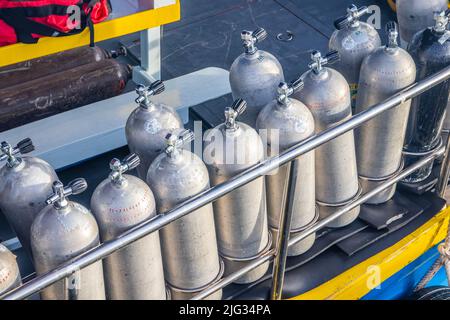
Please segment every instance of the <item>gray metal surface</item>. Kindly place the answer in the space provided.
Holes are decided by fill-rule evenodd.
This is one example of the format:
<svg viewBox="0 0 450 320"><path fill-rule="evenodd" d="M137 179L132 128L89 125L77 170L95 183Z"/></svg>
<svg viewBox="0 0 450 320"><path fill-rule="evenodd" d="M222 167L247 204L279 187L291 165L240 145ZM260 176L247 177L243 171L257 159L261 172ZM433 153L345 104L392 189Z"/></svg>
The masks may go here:
<svg viewBox="0 0 450 320"><path fill-rule="evenodd" d="M165 89L164 84L158 80L148 87L140 86L136 90L139 96L136 101L139 106L132 112L127 121L125 128L125 132L128 144L131 151L139 156L141 163L136 170L141 179L146 180L148 169L157 156L164 150L166 135L174 130L183 128L183 123L175 110L171 107L161 103L156 103L151 101L152 96L162 93Z"/></svg>
<svg viewBox="0 0 450 320"><path fill-rule="evenodd" d="M368 55L381 46L381 39L376 29L370 24L360 21L360 18L369 12L367 7L358 8L354 5L347 8L347 16L341 18L341 22L339 25L338 20L334 23L339 29L334 32L329 43L329 49L338 51L340 55L340 61L335 63L334 68L343 75L349 84L352 96L352 107L355 108L361 67L363 61Z"/></svg>
<svg viewBox="0 0 450 320"><path fill-rule="evenodd" d="M18 265L16 261L16 258L7 248L0 244L0 295L8 291L21 285L21 277Z"/></svg>
<svg viewBox="0 0 450 320"><path fill-rule="evenodd" d="M277 98L266 105L257 118L257 130L267 130L267 152L269 157L277 156L281 152L310 137L314 134L315 125L311 111L301 102L290 97L295 91L302 90L303 82L297 81L292 84L283 83L279 84ZM314 220L316 214L315 195L315 152L312 151L294 160L299 169L294 171L297 175L294 179L296 193L292 200L292 208L294 212L291 223L293 231L303 228ZM285 185L289 178L288 171L290 164L278 168L265 177L266 181L269 225L274 235L278 235L280 220L286 201ZM297 255L303 253L311 247L312 243L310 241L306 243L300 243L297 247L290 250L290 255Z"/></svg>
<svg viewBox="0 0 450 320"><path fill-rule="evenodd" d="M52 192L52 185L58 178L53 168L46 162L38 158L25 156L21 158L13 153L14 149L8 143L2 143L0 162L3 166L0 170L0 209L15 231L22 245L31 256L30 237L30 229L34 219L42 209L46 206L45 200ZM7 160L5 165L2 160Z"/></svg>
<svg viewBox="0 0 450 320"><path fill-rule="evenodd" d="M355 141L357 154L358 172L365 193L376 184L385 180L397 172L402 166L402 153L411 103L411 99L372 120L355 130ZM379 48L365 59L361 69L360 87L361 91L357 99L356 109L357 113L365 110L373 105L386 99L414 83L416 78L416 69L414 60L406 51L398 47L397 42L398 32L395 25L391 25L389 44ZM395 191L395 185L391 190L368 201L371 204L379 204L388 201L393 195Z"/></svg>
<svg viewBox="0 0 450 320"><path fill-rule="evenodd" d="M152 192L145 182L138 178L124 173L139 165L139 158L134 154L121 161L114 159L110 165L112 171L109 177L97 186L91 200L91 209L99 225L101 241L109 241L139 224L156 216L156 206L154 197ZM106 294L107 299L116 300L165 300L166 292L160 243L159 233L156 232L109 256L103 261L104 267Z"/></svg>
<svg viewBox="0 0 450 320"><path fill-rule="evenodd" d="M254 127L256 117L266 104L277 98L277 93L276 89L279 83L284 81L284 75L280 62L270 53L256 48L256 44L267 38L267 33L263 28L259 28L254 31L242 31L241 38L244 44L245 52L238 57L231 66L230 71L230 84L232 91L233 99L244 99L248 105L248 124Z"/></svg>
<svg viewBox="0 0 450 320"><path fill-rule="evenodd" d="M434 25L434 21L433 17L435 12L440 12L448 8L448 0L397 0L397 17L399 24L400 30L401 44L405 49L414 35L418 32Z"/></svg>
<svg viewBox="0 0 450 320"><path fill-rule="evenodd" d="M260 178L219 199L213 203L219 252L224 259L225 265L225 272L229 274L229 269L236 269L235 265L242 265L243 260L250 260L261 253L267 246L269 242L269 233L267 219L265 185L264 178ZM203 159L207 165L212 186L222 183L236 175L255 165L264 159L264 149L262 141L256 130L241 122L236 122L236 118L245 112L247 104L241 99L237 99L232 107L225 108L226 122L208 132L205 136L205 144ZM255 274L250 274L238 280L238 283L247 283L255 281ZM266 265L264 270L255 270L261 278L270 266Z"/></svg>
<svg viewBox="0 0 450 320"><path fill-rule="evenodd" d="M312 57L313 62L309 66L310 70L302 76L305 85L304 89L293 95L305 104L314 116L316 134L337 125L352 117L350 89L347 82L343 76L336 70L323 66L337 60L336 55L331 53L324 57L318 52L313 52ZM352 199L359 191L354 138L353 130L318 148L315 153L316 171L316 198L319 203L319 211L321 218L327 217L337 205L341 205ZM359 208L351 212L334 223L329 227L342 227L352 222L359 215Z"/></svg>
<svg viewBox="0 0 450 320"><path fill-rule="evenodd" d="M34 263L37 275L43 274L68 261L72 258L95 247L100 244L98 224L92 214L83 206L75 202L68 201L65 197L75 194L79 194L86 190L87 186L85 179L78 179L70 183L65 189L60 181L53 183L53 194L47 200L47 205L36 217L31 227L31 244ZM82 269L77 270L67 278L59 281L41 292L41 299L46 300L105 300L105 294L102 263L99 261Z"/></svg>
<svg viewBox="0 0 450 320"><path fill-rule="evenodd" d="M182 290L194 290L202 287L212 282L220 272L220 265L217 245L212 203L199 208L193 213L171 223L161 230L161 241L166 281L173 287ZM159 217L163 217L168 212L178 205L208 189L210 185L209 176L206 166L198 156L186 150L181 149L183 145L191 142L194 136L192 132L186 131L178 134L172 134L167 137L167 147L164 153L158 156L149 168L147 179L147 183L151 186L155 196ZM176 292L172 290L173 299Z"/></svg>

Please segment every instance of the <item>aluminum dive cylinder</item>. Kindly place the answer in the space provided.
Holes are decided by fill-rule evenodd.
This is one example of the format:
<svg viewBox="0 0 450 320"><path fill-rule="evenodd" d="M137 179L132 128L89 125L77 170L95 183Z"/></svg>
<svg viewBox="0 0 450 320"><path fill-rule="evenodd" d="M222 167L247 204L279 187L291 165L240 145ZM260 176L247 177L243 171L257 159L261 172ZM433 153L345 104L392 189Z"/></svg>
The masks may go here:
<svg viewBox="0 0 450 320"><path fill-rule="evenodd" d="M361 17L368 13L368 7L363 7L359 8L355 5L351 5L347 10L347 15L336 20L334 23L336 29L329 41L329 47L330 51L338 51L340 55L340 61L336 62L334 68L343 75L349 84L352 96L352 107L355 108L361 65L365 57L381 46L381 40L377 31L372 25L360 21Z"/></svg>
<svg viewBox="0 0 450 320"><path fill-rule="evenodd" d="M223 264L219 258L212 204L208 204L184 217L169 224L161 230L161 242L166 280L171 291L171 295L173 300L188 299L203 290L214 281L221 277L223 273ZM155 159L148 170L147 182L154 192L158 213L163 214L195 195L206 190L210 187L208 171L205 165L198 156L181 148L185 144L190 143L194 138L194 133L186 130L177 135L168 133L167 140L167 146L164 152ZM222 291L218 291L209 297L209 299L221 299Z"/></svg>
<svg viewBox="0 0 450 320"><path fill-rule="evenodd" d="M46 162L38 158L25 156L20 158L19 154L26 154L35 150L31 139L27 138L18 143L15 147L6 142L0 143L0 163L6 160L6 164L0 170L0 209L14 230L21 244L31 256L30 237L30 232L31 226L36 216L46 205L45 201L52 192L52 185L58 178L53 168Z"/></svg>
<svg viewBox="0 0 450 320"><path fill-rule="evenodd" d="M110 164L111 172L109 178L105 180L95 189L91 201L91 209L99 225L101 240L103 242L115 239L120 235L139 224L156 216L156 206L153 194L145 182L138 178L124 173L137 167L140 162L138 155L132 154L123 160L113 159ZM160 243L159 232L155 232L112 254L103 260L105 279L106 295L108 300L165 300L166 292Z"/></svg>
<svg viewBox="0 0 450 320"><path fill-rule="evenodd" d="M327 143L316 149L315 157L316 169L316 199L319 205L320 218L324 218L332 214L359 196L361 191L358 181L354 135L352 130L345 134ZM350 92L348 84L343 76L335 70L324 66L335 62L339 59L339 53L335 51L328 53L324 58L319 51L313 51L312 56L313 61L309 66L310 70L303 75L304 89L294 94L293 97L303 102L311 111L315 120L315 129L317 133L334 126L350 118L352 114ZM332 227L343 227L354 221L359 215L360 207L357 207L327 226Z"/></svg>
<svg viewBox="0 0 450 320"><path fill-rule="evenodd" d="M0 67L0 88L4 88L33 80L42 78L49 75L68 70L91 63L111 58L115 58L122 55L126 55L126 48L122 47L117 50L109 52L97 46L92 47L88 46L85 46L65 51L10 65L4 67Z"/></svg>
<svg viewBox="0 0 450 320"><path fill-rule="evenodd" d="M75 179L66 188L60 181L55 181L53 185L53 194L49 196L46 202L47 206L37 216L31 227L31 243L33 254L33 259L37 275L43 274L57 267L61 264L99 245L99 230L94 216L84 207L78 203L67 200L67 196L79 194L87 190L87 182L83 179ZM81 270L76 271L73 275L57 282L41 292L41 299L46 300L105 300L105 294L102 262L98 261Z"/></svg>
<svg viewBox="0 0 450 320"><path fill-rule="evenodd" d="M141 161L140 165L137 169L139 177L144 180L146 179L148 170L151 164L160 153L164 151L166 145L165 138L168 133L178 129L183 128L183 123L176 111L169 106L159 103L152 102L150 98L163 92L165 88L163 81L156 81L148 87L140 85L137 87L136 91L139 96L135 102L140 106L132 112L127 121L125 129L126 137L130 151L138 155Z"/></svg>
<svg viewBox="0 0 450 320"><path fill-rule="evenodd" d="M0 296L5 293L21 285L21 278L19 269L18 265L16 261L16 256L12 253L4 246L0 244Z"/></svg>
<svg viewBox="0 0 450 320"><path fill-rule="evenodd" d="M293 214L291 230L291 238L313 223L317 221L319 217L315 202L315 152L311 151L295 160L299 165L300 170L295 180L296 186L296 192L295 199L286 199L285 192L289 179L287 175L290 164L285 165L272 172L265 177L266 181L269 224L274 240L277 239L281 213L285 210L286 201L293 201ZM258 131L266 130L268 156L272 157L313 135L315 126L313 116L307 107L301 102L289 96L302 89L304 85L301 79L288 84L283 82L278 85L278 98L267 105L258 116L257 125ZM315 241L315 233L288 249L288 256L296 256L304 253L311 248Z"/></svg>
<svg viewBox="0 0 450 320"><path fill-rule="evenodd" d="M412 102L404 149L406 165L407 166L416 161L420 157L430 152L437 147L442 142L441 137L441 132L449 99L450 79L417 96ZM408 50L416 62L417 70L417 82L441 70L450 65L450 31L448 31L449 17L449 11L443 11L435 15L436 22L434 27L428 28L418 33L413 37ZM433 163L418 170L403 181L410 183L415 183L423 181L431 174Z"/></svg>
<svg viewBox="0 0 450 320"><path fill-rule="evenodd" d="M263 28L259 28L254 31L242 31L241 36L245 52L236 59L231 66L229 78L234 100L241 98L247 102L248 106L246 114L246 123L254 127L257 116L264 106L273 100L277 98L277 87L280 82L284 81L284 75L282 67L278 60L271 54L263 50L259 50L255 45L267 38L267 33Z"/></svg>
<svg viewBox="0 0 450 320"><path fill-rule="evenodd" d="M416 33L434 25L434 13L446 10L448 6L448 0L397 0L397 17L399 25L401 42L402 47L406 48Z"/></svg>
<svg viewBox="0 0 450 320"><path fill-rule="evenodd" d="M56 114L110 98L122 93L128 81L131 77L131 67L111 59L88 64L27 82L21 83L11 87L0 89L0 132L51 116Z"/></svg>
<svg viewBox="0 0 450 320"><path fill-rule="evenodd" d="M362 188L364 193L368 192L398 173L403 167L402 152L411 104L411 99L378 116L355 130L358 171ZM356 112L362 112L374 105L381 102L414 83L416 78L416 68L415 63L410 54L398 46L398 30L395 21L387 25L389 43L387 45L379 48L365 59L361 69L360 86L361 92L357 97ZM394 196L397 184L394 185L365 202L371 204L380 204L388 201Z"/></svg>
<svg viewBox="0 0 450 320"><path fill-rule="evenodd" d="M268 251L271 245L267 220L265 185L264 178L262 177L222 197L213 203L218 241L219 252L225 264L225 275L231 274ZM258 163L264 159L264 145L256 130L247 125L235 120L246 110L246 102L240 98L234 102L232 106L225 109L226 122L209 131L205 136L204 160L207 165L212 185L216 185L224 182ZM239 283L252 283L265 275L269 267L269 262L253 270L234 282Z"/></svg>

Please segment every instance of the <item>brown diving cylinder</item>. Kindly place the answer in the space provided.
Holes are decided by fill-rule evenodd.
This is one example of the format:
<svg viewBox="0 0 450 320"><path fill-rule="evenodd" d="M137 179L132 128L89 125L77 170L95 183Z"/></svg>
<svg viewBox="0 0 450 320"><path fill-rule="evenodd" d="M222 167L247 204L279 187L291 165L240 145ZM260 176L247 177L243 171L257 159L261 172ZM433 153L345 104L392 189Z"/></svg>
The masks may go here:
<svg viewBox="0 0 450 320"><path fill-rule="evenodd" d="M66 111L116 96L123 91L132 74L130 65L120 63L112 59L89 64L45 77L0 90L0 132L51 116Z"/></svg>
<svg viewBox="0 0 450 320"><path fill-rule="evenodd" d="M109 52L97 46L94 47L86 46L81 47L61 52L6 66L0 68L0 89L10 87L19 84L37 79L53 74L72 69L77 67L111 58L115 58L121 55L126 55L126 50L123 46L116 51Z"/></svg>

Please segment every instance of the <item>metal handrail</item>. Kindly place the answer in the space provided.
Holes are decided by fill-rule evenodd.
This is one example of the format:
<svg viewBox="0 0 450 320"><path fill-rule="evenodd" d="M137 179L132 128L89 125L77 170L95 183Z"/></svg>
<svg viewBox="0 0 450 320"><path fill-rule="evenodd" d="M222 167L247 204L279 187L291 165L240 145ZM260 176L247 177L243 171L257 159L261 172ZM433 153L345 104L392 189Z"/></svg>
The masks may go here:
<svg viewBox="0 0 450 320"><path fill-rule="evenodd" d="M308 152L313 150L327 142L354 129L384 112L422 93L436 85L450 79L450 66L441 71L413 85L381 103L377 104L369 109L354 116L348 120L332 128L326 130L296 145L277 156L266 160L225 182L203 192L182 203L166 213L159 215L153 219L143 223L113 240L105 242L69 261L62 264L53 270L41 275L4 295L0 299L12 300L19 299L24 299L83 268L104 258L118 250L162 228L172 222L248 183L262 176ZM328 223L339 217L335 214L326 219ZM324 219L319 225L323 223Z"/></svg>
<svg viewBox="0 0 450 320"><path fill-rule="evenodd" d="M309 228L301 232L289 240L288 248L296 244L326 226L331 222L352 210L365 202L382 191L383 191L401 180L420 168L442 155L446 151L446 147L441 147L428 156L418 161L394 177L384 182L372 190L336 212L328 217L318 222ZM192 298L192 300L201 300L208 297L215 292L234 282L248 272L269 261L273 260L277 253L277 250L273 249L261 257L253 261L241 269L221 279ZM276 277L282 276L281 273Z"/></svg>

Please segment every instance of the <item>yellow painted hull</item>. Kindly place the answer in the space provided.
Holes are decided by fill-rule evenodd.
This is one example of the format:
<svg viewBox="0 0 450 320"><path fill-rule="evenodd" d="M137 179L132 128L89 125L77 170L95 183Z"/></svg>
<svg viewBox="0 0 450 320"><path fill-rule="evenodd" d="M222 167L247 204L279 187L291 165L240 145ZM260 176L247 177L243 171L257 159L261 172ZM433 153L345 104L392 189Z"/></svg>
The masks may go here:
<svg viewBox="0 0 450 320"><path fill-rule="evenodd" d="M450 206L438 214L432 219L415 231L394 245L350 269L331 280L316 288L292 299L295 300L356 300L361 298L367 294L377 286L401 270L416 259L446 238L450 217Z"/></svg>

